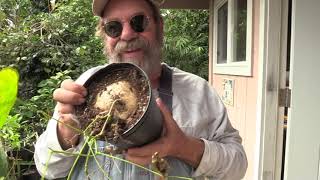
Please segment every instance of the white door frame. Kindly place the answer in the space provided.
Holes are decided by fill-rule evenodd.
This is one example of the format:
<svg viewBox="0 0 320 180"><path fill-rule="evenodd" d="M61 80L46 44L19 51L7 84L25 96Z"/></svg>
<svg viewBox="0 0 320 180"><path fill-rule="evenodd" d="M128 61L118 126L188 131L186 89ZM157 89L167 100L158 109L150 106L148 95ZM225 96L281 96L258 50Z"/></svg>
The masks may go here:
<svg viewBox="0 0 320 180"><path fill-rule="evenodd" d="M319 71L320 63L319 59L320 55L320 37L318 33L320 32L320 23L319 19L320 13L320 0L310 0L306 1L292 0L292 25L290 75L291 101L291 106L288 112L288 125L286 147L286 160L284 176L284 180L299 180L303 179L310 180L320 180L320 134L319 129L320 125L319 110L320 91L319 76Z"/></svg>
<svg viewBox="0 0 320 180"><path fill-rule="evenodd" d="M280 180L281 175L283 130L284 108L279 108L278 102L279 94L279 89L285 87L285 83L286 77L285 72L287 43L287 22L288 0L260 0L259 51L259 73L258 81L257 122L257 142L255 155L254 174L254 179L261 180Z"/></svg>

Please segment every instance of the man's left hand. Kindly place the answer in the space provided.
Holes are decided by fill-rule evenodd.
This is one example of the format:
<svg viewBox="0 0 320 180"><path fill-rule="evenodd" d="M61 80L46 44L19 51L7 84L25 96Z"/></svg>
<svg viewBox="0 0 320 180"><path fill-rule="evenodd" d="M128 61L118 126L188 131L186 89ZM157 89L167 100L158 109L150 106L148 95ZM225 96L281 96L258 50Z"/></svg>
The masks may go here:
<svg viewBox="0 0 320 180"><path fill-rule="evenodd" d="M156 102L162 113L164 118L164 132L162 136L157 140L151 143L141 147L133 148L128 149L126 153L126 159L135 163L142 165L146 165L151 163L152 155L156 152L158 152L160 157L164 157L169 156L175 157L185 161L194 167L196 167L199 165L204 149L204 144L202 140L187 136L179 127L173 118L171 113L160 98L157 98ZM198 155L195 158L195 153Z"/></svg>

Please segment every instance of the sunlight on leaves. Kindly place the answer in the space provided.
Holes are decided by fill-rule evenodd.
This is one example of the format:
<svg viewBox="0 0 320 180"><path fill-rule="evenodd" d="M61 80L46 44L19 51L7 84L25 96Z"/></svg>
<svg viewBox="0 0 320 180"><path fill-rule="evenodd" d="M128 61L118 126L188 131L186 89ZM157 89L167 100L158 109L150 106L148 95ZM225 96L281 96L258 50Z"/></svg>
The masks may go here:
<svg viewBox="0 0 320 180"><path fill-rule="evenodd" d="M17 71L11 68L5 68L0 71L0 128L3 126L10 111L13 106L17 96L18 86L18 82L19 76Z"/></svg>

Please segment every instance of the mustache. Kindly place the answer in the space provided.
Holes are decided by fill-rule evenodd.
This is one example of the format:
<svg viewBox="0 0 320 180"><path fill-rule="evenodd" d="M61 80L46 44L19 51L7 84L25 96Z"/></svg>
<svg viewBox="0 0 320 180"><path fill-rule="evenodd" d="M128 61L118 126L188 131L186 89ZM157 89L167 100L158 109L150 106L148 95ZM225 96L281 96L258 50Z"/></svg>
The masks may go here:
<svg viewBox="0 0 320 180"><path fill-rule="evenodd" d="M117 54L124 52L128 50L137 49L141 49L145 51L146 50L150 47L149 43L141 38L135 38L135 39L128 41L124 41L122 40L117 43L114 49L114 52Z"/></svg>

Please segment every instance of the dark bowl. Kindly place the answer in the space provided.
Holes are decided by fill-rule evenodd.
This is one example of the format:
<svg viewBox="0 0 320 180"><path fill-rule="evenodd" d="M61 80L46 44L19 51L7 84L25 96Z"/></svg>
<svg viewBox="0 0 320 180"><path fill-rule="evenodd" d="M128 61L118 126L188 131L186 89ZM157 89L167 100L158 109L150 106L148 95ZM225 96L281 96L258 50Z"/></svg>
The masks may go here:
<svg viewBox="0 0 320 180"><path fill-rule="evenodd" d="M150 81L147 75L142 69L135 65L130 63L112 63L102 68L97 71L84 83L84 87L88 88L92 82L98 82L105 77L112 75L116 72L120 70L129 70L133 68L139 71L140 74L146 78L148 85L148 99L146 107L140 118L125 131L121 135L117 140L108 140L108 142L120 149L126 149L131 147L135 147L144 145L153 141L160 137L162 131L163 125L163 118L159 108L156 104L155 97L153 93L151 88ZM79 113L79 106L76 106L76 114ZM86 103L83 104L86 106Z"/></svg>

